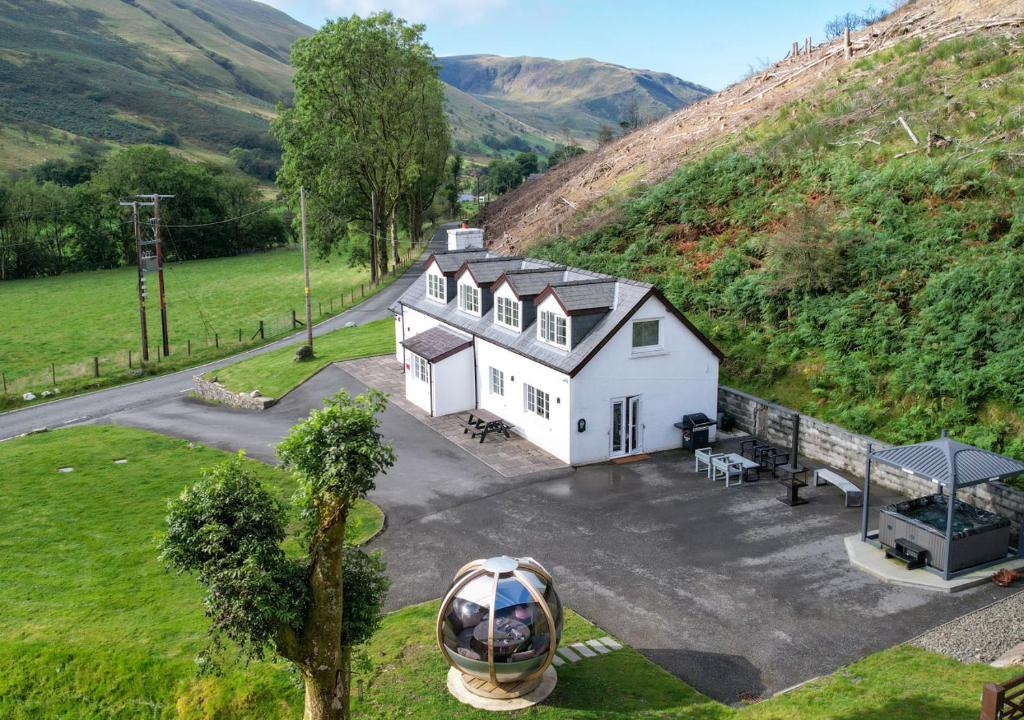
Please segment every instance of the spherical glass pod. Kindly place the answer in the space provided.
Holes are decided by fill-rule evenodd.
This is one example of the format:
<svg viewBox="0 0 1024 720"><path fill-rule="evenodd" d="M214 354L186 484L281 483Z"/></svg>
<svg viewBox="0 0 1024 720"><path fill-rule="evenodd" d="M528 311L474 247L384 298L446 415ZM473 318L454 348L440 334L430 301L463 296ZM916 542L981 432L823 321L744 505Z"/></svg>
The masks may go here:
<svg viewBox="0 0 1024 720"><path fill-rule="evenodd" d="M541 565L531 558L499 557L469 563L459 570L441 605L437 623L437 641L449 664L466 675L498 685L537 681L553 660L563 627L563 611L551 577Z"/></svg>

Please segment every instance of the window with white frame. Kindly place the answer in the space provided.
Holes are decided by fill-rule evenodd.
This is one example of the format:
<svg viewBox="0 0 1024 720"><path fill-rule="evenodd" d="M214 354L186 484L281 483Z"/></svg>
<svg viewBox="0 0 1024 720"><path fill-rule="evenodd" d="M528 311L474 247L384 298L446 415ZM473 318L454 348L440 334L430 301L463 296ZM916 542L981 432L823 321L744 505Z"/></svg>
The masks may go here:
<svg viewBox="0 0 1024 720"><path fill-rule="evenodd" d="M446 303L446 284L445 279L442 275L427 274L427 296Z"/></svg>
<svg viewBox="0 0 1024 720"><path fill-rule="evenodd" d="M504 396L505 392L504 377L504 372L492 367L490 369L490 393L497 395Z"/></svg>
<svg viewBox="0 0 1024 720"><path fill-rule="evenodd" d="M656 319L634 321L632 325L632 346L634 350L644 350L660 348L660 320Z"/></svg>
<svg viewBox="0 0 1024 720"><path fill-rule="evenodd" d="M567 323L566 318L551 311L542 311L540 315L539 330L541 339L549 343L565 347L567 344Z"/></svg>
<svg viewBox="0 0 1024 720"><path fill-rule="evenodd" d="M459 286L460 309L470 313L476 314L480 314L480 292L479 288L464 283Z"/></svg>
<svg viewBox="0 0 1024 720"><path fill-rule="evenodd" d="M429 382L429 363L423 358L417 355L412 356L413 373L415 378L424 382Z"/></svg>
<svg viewBox="0 0 1024 720"><path fill-rule="evenodd" d="M519 302L507 297L501 296L496 297L496 319L498 323L515 329L519 329L520 306Z"/></svg>
<svg viewBox="0 0 1024 720"><path fill-rule="evenodd" d="M550 403L549 394L539 390L528 384L524 384L526 411L536 414L545 419L549 419Z"/></svg>

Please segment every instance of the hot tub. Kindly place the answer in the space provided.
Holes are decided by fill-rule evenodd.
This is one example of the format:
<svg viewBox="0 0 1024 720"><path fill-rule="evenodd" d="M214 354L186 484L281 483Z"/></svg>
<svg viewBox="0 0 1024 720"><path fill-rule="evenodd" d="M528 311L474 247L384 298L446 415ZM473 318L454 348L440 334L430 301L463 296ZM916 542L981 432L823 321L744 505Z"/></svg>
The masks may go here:
<svg viewBox="0 0 1024 720"><path fill-rule="evenodd" d="M884 548L895 549L897 539L906 539L928 551L928 565L945 572L946 550L947 498L939 493L886 506L879 510L879 542ZM957 499L955 505L949 573L1004 558L1009 550L1010 522L1005 518Z"/></svg>

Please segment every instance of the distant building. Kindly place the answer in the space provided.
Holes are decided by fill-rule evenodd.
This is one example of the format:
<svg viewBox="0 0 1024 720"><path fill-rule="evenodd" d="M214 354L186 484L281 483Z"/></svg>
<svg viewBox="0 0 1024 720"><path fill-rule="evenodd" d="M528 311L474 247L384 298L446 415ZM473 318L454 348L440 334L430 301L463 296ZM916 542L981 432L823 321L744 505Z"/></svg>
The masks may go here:
<svg viewBox="0 0 1024 720"><path fill-rule="evenodd" d="M522 436L567 463L583 464L631 454L679 447L680 433L674 426L684 414L700 412L716 418L720 352L652 285L528 258L503 256L475 248L431 255L423 273L391 308L394 313L398 360L404 365L407 399L435 417L482 408L502 418Z"/></svg>
<svg viewBox="0 0 1024 720"><path fill-rule="evenodd" d="M471 249L482 249L484 246L484 230L476 228L470 228L464 224L459 228L447 229L447 250L452 251Z"/></svg>

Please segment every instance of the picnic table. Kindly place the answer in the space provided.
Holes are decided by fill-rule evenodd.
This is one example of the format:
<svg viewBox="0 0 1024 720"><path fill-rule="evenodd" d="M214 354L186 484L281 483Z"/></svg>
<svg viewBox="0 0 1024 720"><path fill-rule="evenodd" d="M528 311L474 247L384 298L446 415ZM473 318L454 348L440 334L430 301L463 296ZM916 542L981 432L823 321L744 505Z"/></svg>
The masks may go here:
<svg viewBox="0 0 1024 720"><path fill-rule="evenodd" d="M482 444L490 432L499 432L505 435L506 438L510 438L510 433L511 427L505 420L494 414L482 409L477 409L470 412L464 434L469 433L472 428L471 438L475 438L479 435Z"/></svg>

